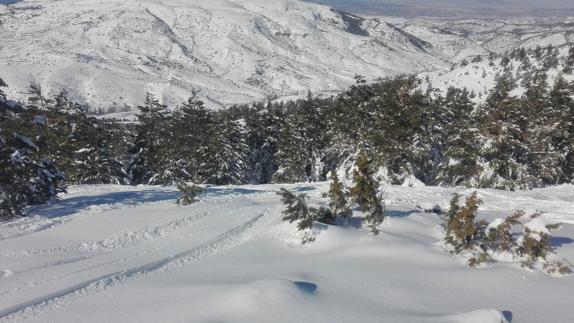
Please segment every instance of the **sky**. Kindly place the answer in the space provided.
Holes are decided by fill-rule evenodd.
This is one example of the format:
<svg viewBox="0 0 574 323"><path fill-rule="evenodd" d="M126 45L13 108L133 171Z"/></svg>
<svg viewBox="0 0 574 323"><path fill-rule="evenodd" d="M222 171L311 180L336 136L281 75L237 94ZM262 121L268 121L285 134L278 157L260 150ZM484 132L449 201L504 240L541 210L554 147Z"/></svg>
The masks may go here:
<svg viewBox="0 0 574 323"><path fill-rule="evenodd" d="M374 15L407 16L447 16L454 15L504 16L574 16L574 0L307 0L307 1L331 5L337 8L345 11L359 14Z"/></svg>

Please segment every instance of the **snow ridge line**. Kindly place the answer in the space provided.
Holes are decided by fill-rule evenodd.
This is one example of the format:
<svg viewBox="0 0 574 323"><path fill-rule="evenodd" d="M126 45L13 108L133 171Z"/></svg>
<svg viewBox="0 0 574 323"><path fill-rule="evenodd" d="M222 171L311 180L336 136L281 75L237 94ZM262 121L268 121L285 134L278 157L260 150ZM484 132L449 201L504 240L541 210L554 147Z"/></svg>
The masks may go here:
<svg viewBox="0 0 574 323"><path fill-rule="evenodd" d="M153 274L175 269L220 253L237 246L253 238L258 227L262 225L262 221L269 213L268 209L244 224L237 226L205 243L199 246L166 258L130 269L99 277L21 304L0 311L0 323L15 322L28 318L38 316L45 312L67 306L78 300L127 282L135 280Z"/></svg>

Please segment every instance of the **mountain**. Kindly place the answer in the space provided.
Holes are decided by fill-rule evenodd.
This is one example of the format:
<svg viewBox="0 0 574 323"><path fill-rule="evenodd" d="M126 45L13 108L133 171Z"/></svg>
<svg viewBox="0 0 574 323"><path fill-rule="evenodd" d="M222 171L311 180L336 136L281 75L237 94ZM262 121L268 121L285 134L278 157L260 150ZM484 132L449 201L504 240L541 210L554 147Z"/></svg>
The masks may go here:
<svg viewBox="0 0 574 323"><path fill-rule="evenodd" d="M379 18L367 19L336 11L329 7L292 0L165 0L97 0L24 1L7 6L0 6L0 43L0 69L2 76L11 87L13 97L26 99L25 90L31 82L41 85L44 92L53 94L65 89L74 100L96 106L136 105L142 102L147 91L169 104L180 103L193 93L199 94L210 107L220 107L227 104L303 95L309 90L316 92L337 91L353 83L356 73L371 78L433 70L446 67L446 58L430 44Z"/></svg>
<svg viewBox="0 0 574 323"><path fill-rule="evenodd" d="M574 43L574 17L560 17L539 17L537 18L385 18L390 22L405 31L432 44L436 50L452 59L459 60L471 55L479 55L491 52L501 54L519 47L532 48L538 46L545 47L549 45L560 46Z"/></svg>

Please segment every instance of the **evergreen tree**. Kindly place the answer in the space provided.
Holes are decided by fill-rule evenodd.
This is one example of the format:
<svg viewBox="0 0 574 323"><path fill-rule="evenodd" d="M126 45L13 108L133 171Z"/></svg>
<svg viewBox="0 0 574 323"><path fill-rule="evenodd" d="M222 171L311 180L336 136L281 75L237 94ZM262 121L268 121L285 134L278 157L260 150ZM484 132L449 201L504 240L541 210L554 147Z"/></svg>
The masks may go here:
<svg viewBox="0 0 574 323"><path fill-rule="evenodd" d="M137 116L137 124L135 127L135 136L133 144L130 150L132 154L132 160L128 168L128 173L131 177L133 184L168 184L174 182L173 174L166 172L166 159L174 159L169 154L168 145L167 141L169 138L166 133L168 117L167 107L162 104L149 93L143 106L138 106L140 112Z"/></svg>
<svg viewBox="0 0 574 323"><path fill-rule="evenodd" d="M246 141L249 150L248 171L248 179L249 183L262 184L270 183L276 170L275 161L275 157L279 133L279 121L273 112L273 107L270 103L268 107L262 106L257 106L245 112L246 130Z"/></svg>
<svg viewBox="0 0 574 323"><path fill-rule="evenodd" d="M302 240L303 244L314 241L315 237L312 231L313 226L313 222L316 218L316 212L309 208L307 204L307 200L308 198L306 194L300 194L296 195L283 188L277 194L281 196L281 201L286 207L286 209L282 211L283 216L283 221L288 221L291 223L298 221L297 227L301 231L305 231L305 233Z"/></svg>
<svg viewBox="0 0 574 323"><path fill-rule="evenodd" d="M481 144L481 139L478 128L474 121L476 119L473 114L474 105L472 102L466 89L461 90L453 88L448 88L444 103L445 110L441 127L444 129L444 161L441 165L439 180L443 184L472 186L479 175L481 170L476 152L480 150Z"/></svg>
<svg viewBox="0 0 574 323"><path fill-rule="evenodd" d="M29 138L31 134L38 138L38 128L45 125L37 121L39 118L37 109L32 106L24 108L7 100L2 97L0 101L0 221L22 216L26 206L44 203L56 197L58 193L65 191L64 176L50 160L42 157L40 153L41 148Z"/></svg>
<svg viewBox="0 0 574 323"><path fill-rule="evenodd" d="M307 182L309 179L307 175L307 168L310 157L306 148L304 140L300 129L298 129L293 116L287 116L287 119L282 122L282 124L277 144L277 152L274 159L278 168L273 177L273 183L284 183Z"/></svg>
<svg viewBox="0 0 574 323"><path fill-rule="evenodd" d="M247 178L248 147L245 140L245 131L240 123L225 116L223 116L217 123L218 134L215 144L214 154L213 158L214 164L210 166L208 182L219 185L238 184L245 183Z"/></svg>
<svg viewBox="0 0 574 323"><path fill-rule="evenodd" d="M331 180L332 180L328 194L329 200L329 205L335 217L339 216L347 219L352 216L352 212L348 205L347 199L344 187L342 183L340 182L336 172L332 170Z"/></svg>
<svg viewBox="0 0 574 323"><path fill-rule="evenodd" d="M373 234L379 234L379 229L378 228L383 222L385 217L383 205L383 202L378 193L379 184L374 178L374 173L369 163L368 158L364 152L361 152L357 159L357 164L353 176L354 185L350 191L353 201L359 205L361 211L365 213L364 221L365 221Z"/></svg>
<svg viewBox="0 0 574 323"><path fill-rule="evenodd" d="M511 91L515 88L516 84L510 75L506 73L500 77L479 113L479 122L482 133L486 136L485 140L490 143L483 148L481 153L491 171L488 177L482 177L479 186L506 189L514 189L527 187L529 182L527 166L527 161L529 150L523 139L523 135L527 126L524 122L523 110L519 99L511 95Z"/></svg>

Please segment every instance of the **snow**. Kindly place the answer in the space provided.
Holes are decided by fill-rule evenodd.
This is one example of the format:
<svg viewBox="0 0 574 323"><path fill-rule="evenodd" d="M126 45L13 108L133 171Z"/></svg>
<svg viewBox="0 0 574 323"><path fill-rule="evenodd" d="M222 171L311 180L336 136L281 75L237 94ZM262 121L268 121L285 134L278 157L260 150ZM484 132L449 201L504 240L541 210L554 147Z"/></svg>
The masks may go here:
<svg viewBox="0 0 574 323"><path fill-rule="evenodd" d="M540 218L536 218L524 224L524 226L533 232L550 235L551 233L546 226L548 224Z"/></svg>
<svg viewBox="0 0 574 323"><path fill-rule="evenodd" d="M360 226L358 210L347 225L331 226L317 224L314 229L318 239L312 244L302 246L295 225L280 221L282 206L276 192L282 187L310 195L313 206L323 201L321 194L328 190L328 183L302 184L287 185L208 186L199 203L184 207L174 204L179 194L173 187L98 185L71 187L60 201L28 210L30 217L0 224L0 322L467 322L570 322L574 314L570 298L574 276L556 278L539 271L524 271L516 261L493 263L478 269L467 268L464 257L449 255L441 246L440 216L420 209L417 205L447 205L453 193L470 194L470 189L458 188L385 186L385 196L390 217L383 225L381 235L373 236ZM562 222L564 228L554 233L558 257L574 260L574 185L564 185L550 188L516 192L478 190L483 203L478 216L490 220L504 217L519 209L530 213L539 209L547 212L539 218L547 223Z"/></svg>
<svg viewBox="0 0 574 323"><path fill-rule="evenodd" d="M485 230L485 233L488 235L491 231L495 230L505 222L505 220L501 218L497 218L497 219L492 220L488 225Z"/></svg>

